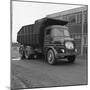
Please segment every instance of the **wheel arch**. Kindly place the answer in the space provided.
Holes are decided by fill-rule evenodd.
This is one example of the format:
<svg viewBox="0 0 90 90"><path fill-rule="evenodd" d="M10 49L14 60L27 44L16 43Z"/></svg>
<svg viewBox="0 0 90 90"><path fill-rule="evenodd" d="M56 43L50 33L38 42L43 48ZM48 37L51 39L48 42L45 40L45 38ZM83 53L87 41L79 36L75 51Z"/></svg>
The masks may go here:
<svg viewBox="0 0 90 90"><path fill-rule="evenodd" d="M56 50L53 46L49 46L45 48L45 55L47 54L48 50L51 50L49 49L53 50L53 51L56 56L57 52Z"/></svg>

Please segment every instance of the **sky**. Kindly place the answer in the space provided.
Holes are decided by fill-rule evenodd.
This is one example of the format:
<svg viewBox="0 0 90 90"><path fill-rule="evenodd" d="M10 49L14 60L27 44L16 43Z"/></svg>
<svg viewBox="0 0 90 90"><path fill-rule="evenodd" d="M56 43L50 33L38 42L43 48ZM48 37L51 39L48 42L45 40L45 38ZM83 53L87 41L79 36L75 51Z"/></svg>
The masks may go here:
<svg viewBox="0 0 90 90"><path fill-rule="evenodd" d="M12 42L16 42L17 40L17 33L23 25L33 24L35 20L40 19L46 16L47 15L59 12L66 10L70 10L69 9L81 7L80 5L72 5L62 4L58 4L44 3L29 2L24 2L12 1Z"/></svg>

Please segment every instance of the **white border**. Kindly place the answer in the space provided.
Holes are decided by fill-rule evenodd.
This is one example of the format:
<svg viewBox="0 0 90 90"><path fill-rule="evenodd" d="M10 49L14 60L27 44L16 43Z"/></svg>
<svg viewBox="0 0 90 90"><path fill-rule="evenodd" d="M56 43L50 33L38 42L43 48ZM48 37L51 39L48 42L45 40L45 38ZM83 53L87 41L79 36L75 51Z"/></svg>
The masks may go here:
<svg viewBox="0 0 90 90"><path fill-rule="evenodd" d="M10 84L10 1L8 0L1 0L0 3L0 90L9 90ZM90 0L34 0L36 1L51 2L61 3L65 3L80 4L85 4L89 5L90 1ZM90 90L90 85L86 86L73 86L63 87L47 88L41 88L40 90L60 90L58 89L65 90L74 90L78 89L81 90ZM87 76L90 76L90 71L88 73L89 75ZM89 79L88 84L90 84L90 80ZM88 60L88 61L90 65L89 58ZM90 14L89 12L88 16L90 16L89 14ZM90 68L89 64L88 67L89 68ZM26 89L26 90L30 90L29 89ZM31 90L32 90L34 89L30 89ZM24 88L23 90L25 90ZM40 89L36 89L38 90ZM89 10L89 7L88 8ZM89 18L88 19L89 21ZM89 32L89 29L88 30ZM88 38L89 40L89 37Z"/></svg>

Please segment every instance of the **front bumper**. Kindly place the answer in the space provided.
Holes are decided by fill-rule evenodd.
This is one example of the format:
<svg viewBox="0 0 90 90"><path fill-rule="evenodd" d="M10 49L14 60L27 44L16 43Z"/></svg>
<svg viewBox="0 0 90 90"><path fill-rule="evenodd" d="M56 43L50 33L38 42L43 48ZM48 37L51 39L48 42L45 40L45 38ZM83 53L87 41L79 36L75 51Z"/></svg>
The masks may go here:
<svg viewBox="0 0 90 90"><path fill-rule="evenodd" d="M75 52L71 53L57 53L55 56L56 59L63 58L65 58L69 56L74 56L75 55L76 57L77 53Z"/></svg>

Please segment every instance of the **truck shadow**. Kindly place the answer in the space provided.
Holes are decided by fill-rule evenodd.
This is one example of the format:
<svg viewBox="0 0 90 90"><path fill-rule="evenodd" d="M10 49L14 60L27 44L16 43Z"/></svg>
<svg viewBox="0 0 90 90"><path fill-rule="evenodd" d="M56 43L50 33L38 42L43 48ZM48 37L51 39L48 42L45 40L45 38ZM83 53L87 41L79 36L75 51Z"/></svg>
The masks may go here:
<svg viewBox="0 0 90 90"><path fill-rule="evenodd" d="M61 60L63 59L59 60L58 60L56 64L52 66L58 66L61 65L59 66L65 65L63 66L68 65L76 65L77 63L78 62L70 63L65 59ZM48 62L44 59L31 59L33 60L29 60L33 62L33 61L44 64L49 65Z"/></svg>
<svg viewBox="0 0 90 90"><path fill-rule="evenodd" d="M69 63L68 61L64 61L60 60L61 61L57 61L56 65L71 65L76 63Z"/></svg>

